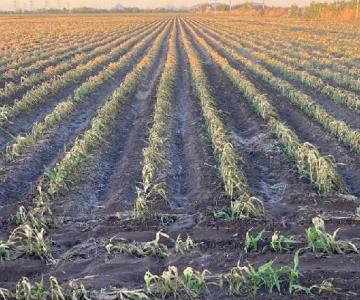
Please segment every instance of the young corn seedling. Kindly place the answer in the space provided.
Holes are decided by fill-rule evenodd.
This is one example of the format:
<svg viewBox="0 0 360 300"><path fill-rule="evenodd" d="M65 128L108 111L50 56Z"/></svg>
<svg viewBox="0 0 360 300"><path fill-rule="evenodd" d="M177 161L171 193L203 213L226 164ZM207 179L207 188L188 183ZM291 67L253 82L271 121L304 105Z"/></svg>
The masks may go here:
<svg viewBox="0 0 360 300"><path fill-rule="evenodd" d="M68 284L68 288L66 293L55 277L50 276L48 285L45 284L42 278L40 282L31 283L27 277L23 277L17 284L14 292L6 289L0 289L0 293L1 299L33 300L43 300L47 299L56 300L67 300L71 299L76 300L90 300L90 294L83 285L74 280L70 280Z"/></svg>
<svg viewBox="0 0 360 300"><path fill-rule="evenodd" d="M252 197L248 196L240 200L236 200L231 202L230 209L232 219L238 219L249 218L249 215L250 216L255 219L264 219L265 213L264 207L263 206L263 202L259 199L255 197Z"/></svg>
<svg viewBox="0 0 360 300"><path fill-rule="evenodd" d="M43 279L39 282L35 282L33 286L28 278L24 277L17 283L15 293L15 298L19 300L30 300L34 299L37 300L44 299L45 295L45 289Z"/></svg>
<svg viewBox="0 0 360 300"><path fill-rule="evenodd" d="M105 247L108 253L117 252L124 254L128 254L132 256L141 257L145 256L145 254L142 248L132 243L122 242L113 243L110 241Z"/></svg>
<svg viewBox="0 0 360 300"><path fill-rule="evenodd" d="M177 239L175 241L175 252L178 253L185 254L186 252L190 252L197 249L198 247L197 243L194 242L192 238L188 235L185 241L184 241L181 239L181 235L178 235Z"/></svg>
<svg viewBox="0 0 360 300"><path fill-rule="evenodd" d="M273 265L274 261L272 260L262 265L256 269L250 265L245 269L249 278L249 291L255 295L261 288L265 288L268 292L272 293L275 287L279 293L281 290L281 285L285 280L287 276L287 271L286 267L274 268Z"/></svg>
<svg viewBox="0 0 360 300"><path fill-rule="evenodd" d="M138 257L151 256L163 258L168 256L168 247L164 244L160 242L160 238L163 237L170 239L168 235L160 231L156 233L155 240L149 242L143 243L137 243L121 242L113 243L110 241L105 247L108 252L109 253L113 252L117 252L134 256Z"/></svg>
<svg viewBox="0 0 360 300"><path fill-rule="evenodd" d="M229 287L229 291L230 295L238 295L249 292L255 295L259 290L264 289L271 294L275 288L280 293L285 285L289 285L289 292L292 293L295 289L299 290L301 286L298 283L298 279L300 275L298 268L299 261L298 252L294 255L294 265L291 267L287 266L277 267L273 267L273 259L257 268L255 268L251 265L241 267L238 262L237 266L232 268L229 273L223 275L221 279L221 287L226 283Z"/></svg>
<svg viewBox="0 0 360 300"><path fill-rule="evenodd" d="M40 230L41 228L45 228L46 224L31 211L27 212L24 206L20 206L14 217L15 222L17 226L27 224L33 228Z"/></svg>
<svg viewBox="0 0 360 300"><path fill-rule="evenodd" d="M10 290L2 288L0 288L0 293L1 299L8 300L6 299L11 299L12 296L13 298L12 292Z"/></svg>
<svg viewBox="0 0 360 300"><path fill-rule="evenodd" d="M42 259L48 260L49 262L53 262L54 260L52 256L50 248L45 240L44 234L45 234L44 229L38 230L34 228L27 224L25 224L17 227L11 234L9 238L9 242L14 244L14 247L18 250L27 254L31 256L35 255Z"/></svg>
<svg viewBox="0 0 360 300"><path fill-rule="evenodd" d="M299 292L302 292L309 293L309 288L308 288L304 286L300 285L298 281L301 274L299 270L299 250L297 250L294 255L293 262L293 266L291 267L285 267L283 268L287 268L288 276L289 293L291 294Z"/></svg>
<svg viewBox="0 0 360 300"><path fill-rule="evenodd" d="M160 277L149 272L149 271L145 273L144 277L145 285L147 293L155 296L159 295L163 298L173 295L176 298L179 294L180 284L180 280L177 268L174 266L169 266L167 271L164 271Z"/></svg>
<svg viewBox="0 0 360 300"><path fill-rule="evenodd" d="M255 197L248 197L241 200L237 200L231 201L229 210L220 210L213 213L215 218L222 219L228 221L239 219L248 218L249 216L253 216L253 218L258 218L262 219L265 213L263 208L263 204L261 200Z"/></svg>
<svg viewBox="0 0 360 300"><path fill-rule="evenodd" d="M355 213L356 217L360 217L360 207L359 205L356 209Z"/></svg>
<svg viewBox="0 0 360 300"><path fill-rule="evenodd" d="M246 286L248 283L246 275L244 271L244 267L241 267L238 262L237 266L232 268L231 269L229 273L225 274L223 274L220 280L220 286L223 287L225 282L226 283L227 283L229 287L229 294L232 295L239 295Z"/></svg>
<svg viewBox="0 0 360 300"><path fill-rule="evenodd" d="M154 199L157 199L168 202L164 174L161 174L161 170L169 163L164 154L166 146L166 140L169 133L169 122L171 115L170 113L174 96L174 90L176 79L177 60L176 39L176 27L173 26L168 43L168 49L167 56L163 70L159 82L156 95L156 101L154 111L153 123L149 133L148 144L143 150L142 175L141 187L137 187L137 197L134 208L134 217L142 219L151 217L153 213L152 210Z"/></svg>
<svg viewBox="0 0 360 300"><path fill-rule="evenodd" d="M153 212L149 204L150 202L151 204L151 193L147 191L145 187L140 188L136 187L137 196L136 199L134 206L133 215L134 219L144 220L152 218L153 214Z"/></svg>
<svg viewBox="0 0 360 300"><path fill-rule="evenodd" d="M90 300L90 292L87 290L86 289L84 285L75 280L70 280L68 286L69 284L69 292L71 299L82 300Z"/></svg>
<svg viewBox="0 0 360 300"><path fill-rule="evenodd" d="M57 300L67 300L68 298L65 293L63 289L56 278L52 276L51 275L49 279L50 285L50 290L49 295L50 293L50 299Z"/></svg>
<svg viewBox="0 0 360 300"><path fill-rule="evenodd" d="M0 240L0 262L9 258L10 256L12 245L12 243L8 242L7 242Z"/></svg>
<svg viewBox="0 0 360 300"><path fill-rule="evenodd" d="M208 272L209 271L205 270L202 272L196 271L191 268L192 267L188 267L183 271L183 275L181 281L184 287L186 292L191 299L195 298L200 296L201 292L206 289L206 281L205 276Z"/></svg>
<svg viewBox="0 0 360 300"><path fill-rule="evenodd" d="M207 269L202 272L194 270L190 267L186 268L180 276L177 267L173 266L169 266L167 270L163 272L161 276L154 275L148 271L144 277L145 285L145 289L147 293L156 297L159 296L162 298L165 298L171 296L175 298L180 297L180 299L191 299L198 298L202 291L206 290L206 274L208 273Z"/></svg>
<svg viewBox="0 0 360 300"><path fill-rule="evenodd" d="M322 284L318 284L312 285L309 289L310 293L311 292L314 290L319 294L329 293L334 294L342 294L342 290L339 288L334 287L332 283L329 281L325 280L320 283Z"/></svg>
<svg viewBox="0 0 360 300"><path fill-rule="evenodd" d="M67 192L69 188L81 179L80 170L93 159L93 152L101 147L110 134L111 128L114 123L124 104L128 102L136 90L144 76L154 63L156 57L161 53L162 43L166 38L170 28L167 24L165 29L160 32L157 36L147 52L135 66L132 71L127 73L121 83L111 94L97 110L89 125L87 130L75 140L71 148L65 152L64 157L44 176L48 178L41 183L41 189L42 193L37 196L37 201L44 202L45 208L50 205L52 199L56 196Z"/></svg>
<svg viewBox="0 0 360 300"><path fill-rule="evenodd" d="M265 264L261 266L257 269L250 265L242 267L239 264L235 267L231 269L230 273L224 275L223 279L229 286L229 291L231 295L239 295L243 292L250 292L255 295L261 288L265 288L271 293L275 286L280 293L280 284L282 280L283 274L282 269L277 269L273 268L273 261L270 261Z"/></svg>
<svg viewBox="0 0 360 300"><path fill-rule="evenodd" d="M250 232L252 229L252 228L246 232L245 241L245 245L244 249L246 253L248 253L252 251L257 251L258 249L258 244L262 239L263 234L265 230L264 229L259 232L259 233L255 235L251 235Z"/></svg>
<svg viewBox="0 0 360 300"><path fill-rule="evenodd" d="M144 243L143 249L144 253L149 256L162 257L162 258L168 256L168 249L166 245L162 243L160 243L160 237L164 237L168 239L171 238L166 234L160 231L156 233L156 237L155 240L148 242Z"/></svg>
<svg viewBox="0 0 360 300"><path fill-rule="evenodd" d="M313 226L306 230L306 234L308 243L308 247L314 252L320 252L328 254L338 254L349 253L353 252L358 253L357 247L350 241L336 240L336 236L340 228L337 229L332 235L326 232L325 227L324 220L319 217L316 217L312 219Z"/></svg>
<svg viewBox="0 0 360 300"><path fill-rule="evenodd" d="M190 26L187 26L193 38L203 46L216 64L218 64L227 77L231 80L235 87L241 91L247 100L251 103L253 108L267 123L270 129L275 132L278 138L286 149L287 154L295 163L299 170L300 175L304 175L309 178L314 185L322 192L327 192L335 189L342 190L343 188L340 178L336 171L335 165L331 160L326 157L321 156L318 150L307 143L301 144L298 139L295 133L284 124L274 108L265 95L261 95L253 83L246 78L240 71L230 65L226 57L218 54L216 49L208 44L205 39L201 38ZM259 70L259 66L255 64L241 55L237 54L237 51L232 51L228 49L219 41L208 36L208 38L212 40L237 60L241 61L251 70ZM268 73L270 78L275 77L270 73ZM291 132L291 140L287 139ZM286 135L284 136L284 129L286 129Z"/></svg>
<svg viewBox="0 0 360 300"><path fill-rule="evenodd" d="M283 235L282 235L277 231L275 231L272 236L271 242L270 245L271 250L277 252L287 252L291 251L291 250L297 242L293 237L286 237Z"/></svg>

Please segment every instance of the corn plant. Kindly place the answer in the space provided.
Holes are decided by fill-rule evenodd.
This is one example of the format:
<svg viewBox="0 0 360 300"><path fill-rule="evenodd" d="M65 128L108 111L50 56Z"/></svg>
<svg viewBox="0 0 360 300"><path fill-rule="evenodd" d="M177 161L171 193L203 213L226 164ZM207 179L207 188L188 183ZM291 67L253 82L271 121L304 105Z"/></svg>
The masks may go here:
<svg viewBox="0 0 360 300"><path fill-rule="evenodd" d="M314 289L318 294L330 293L333 294L344 294L340 288L336 288L331 282L327 280L324 280L319 284L312 285L309 289L311 293Z"/></svg>
<svg viewBox="0 0 360 300"><path fill-rule="evenodd" d="M80 283L76 280L70 280L68 284L69 288L68 294L70 294L71 299L82 300L91 300L90 292L86 289L84 285Z"/></svg>
<svg viewBox="0 0 360 300"><path fill-rule="evenodd" d="M168 235L160 231L156 233L155 240L143 243L139 243L119 242L114 243L113 244L111 240L105 247L108 253L115 252L123 253L138 257L151 256L163 258L168 256L168 247L164 244L160 242L160 238L163 237L167 239L171 239Z"/></svg>
<svg viewBox="0 0 360 300"><path fill-rule="evenodd" d="M239 262L237 266L232 268L229 273L223 274L221 277L221 286L228 285L230 295L239 295L243 293L250 293L254 295L260 291L265 290L271 294L275 289L280 293L286 286L290 294L303 288L298 283L298 281L300 274L298 270L299 260L298 252L296 252L293 261L293 266L289 266L273 267L274 261L271 260L256 268L251 265L245 266L240 266Z"/></svg>
<svg viewBox="0 0 360 300"><path fill-rule="evenodd" d="M287 237L283 235L282 235L277 231L275 231L272 236L270 246L271 249L276 252L287 252L291 250L297 242L294 238L295 237Z"/></svg>
<svg viewBox="0 0 360 300"><path fill-rule="evenodd" d="M44 299L45 293L45 288L43 280L39 281L41 282L36 282L32 285L31 283L27 277L24 277L17 283L16 288L15 295L16 299L21 300L39 300Z"/></svg>
<svg viewBox="0 0 360 300"><path fill-rule="evenodd" d="M174 266L169 266L167 271L164 271L161 276L155 275L149 272L149 271L145 273L144 278L145 286L147 293L156 295L160 295L163 299L164 297L172 295L176 298L179 294L180 284L180 280L177 268Z"/></svg>
<svg viewBox="0 0 360 300"><path fill-rule="evenodd" d="M48 244L45 239L45 231L43 228L40 230L33 228L27 224L23 224L14 229L11 234L9 238L9 242L13 244L16 249L16 251L20 251L25 253L31 256L35 255L42 259L44 259L50 262L54 262L51 252L51 250Z"/></svg>
<svg viewBox="0 0 360 300"><path fill-rule="evenodd" d="M150 299L143 290L134 290L120 289L116 289L107 294L111 296L115 295L116 299L121 300L150 300Z"/></svg>
<svg viewBox="0 0 360 300"><path fill-rule="evenodd" d="M224 24L218 25L207 23L207 27L211 26L216 32L231 39L231 41L235 41L244 46L271 54L275 52L281 53L280 59L288 59L287 55L292 57L293 64L297 66L301 65L305 69L311 69L311 72L318 73L320 69L324 69L331 68L333 74L339 74L341 71L343 79L345 74L351 77L357 77L358 72L355 71L359 69L353 68L351 58L335 58L327 54L331 51L333 53L334 48L328 48L325 50L322 44L320 52L318 49L313 43L309 44L309 39L299 41L290 39L282 31L282 34L277 36L273 35L270 42L266 33L262 32L255 35L245 31L238 32L238 28L231 26L224 27ZM271 52L267 51L270 47ZM354 57L353 53L350 57ZM266 45L266 49L263 45ZM281 46L279 50L279 45Z"/></svg>
<svg viewBox="0 0 360 300"><path fill-rule="evenodd" d="M180 275L176 266L169 266L167 270L163 272L160 276L152 274L148 271L144 277L145 285L145 289L148 294L155 296L159 296L163 298L171 296L175 297L180 297L183 299L191 299L198 298L202 292L207 289L206 282L206 274L209 272L206 270L199 272L188 266Z"/></svg>
<svg viewBox="0 0 360 300"><path fill-rule="evenodd" d="M7 241L4 241L0 240L0 262L9 258L11 253L12 247L12 243Z"/></svg>
<svg viewBox="0 0 360 300"><path fill-rule="evenodd" d="M128 30L123 33L125 33L119 40L117 34L110 34L105 38L100 41L97 39L88 39L85 45L79 48L77 47L65 47L67 51L63 54L50 56L49 59L43 60L38 60L36 63L29 66L17 69L16 72L12 72L9 74L4 73L2 76L12 80L21 77L20 84L15 84L11 81L6 83L3 89L0 89L0 100L9 99L17 94L15 93L23 92L32 87L40 83L50 79L56 76L59 76L80 64L85 62L92 58L97 54L101 54L101 51L105 51L117 46L119 42L128 40L132 36L137 34L137 32L142 31L144 27L140 26L141 27L134 30ZM47 67L41 72L31 72L43 67ZM51 62L55 62L60 63L55 66L53 66ZM81 55L84 50L88 54ZM14 71L12 68L10 71Z"/></svg>
<svg viewBox="0 0 360 300"><path fill-rule="evenodd" d="M71 299L76 300L88 300L92 299L90 293L83 285L78 282L74 280L70 280L66 289L61 285L55 277L50 276L46 285L42 278L40 281L32 283L27 277L22 277L16 285L15 290L13 291L6 289L0 289L0 296L4 299L31 300L42 300L46 299L61 300L67 300Z"/></svg>
<svg viewBox="0 0 360 300"><path fill-rule="evenodd" d="M12 296L13 298L13 296L12 292L8 289L0 288L0 295L4 300L11 299Z"/></svg>
<svg viewBox="0 0 360 300"><path fill-rule="evenodd" d="M222 219L228 221L244 218L244 216L254 215L254 212L263 210L263 204L261 200L255 197L250 197L246 199L244 199L241 201L237 200L230 203L230 207L227 209L220 210L216 211L213 212L215 218ZM258 215L259 218L262 215Z"/></svg>
<svg viewBox="0 0 360 300"><path fill-rule="evenodd" d="M202 272L196 271L192 268L191 267L187 267L183 272L182 281L182 283L189 297L194 298L199 297L202 291L206 290L206 281L205 276L208 272L209 271L205 270Z"/></svg>
<svg viewBox="0 0 360 300"><path fill-rule="evenodd" d="M33 211L26 211L25 207L24 206L20 206L14 217L15 222L17 226L27 224L31 227L40 230L41 228L45 228L46 226L42 219L36 215Z"/></svg>
<svg viewBox="0 0 360 300"><path fill-rule="evenodd" d="M48 293L49 293L50 298L56 300L66 300L67 298L63 288L59 283L57 279L53 276L50 276L49 279L49 285L50 285L49 289L50 289Z"/></svg>
<svg viewBox="0 0 360 300"><path fill-rule="evenodd" d="M198 245L188 234L187 237L184 242L181 238L181 237L180 233L177 237L177 238L175 241L175 252L183 254L190 252L197 249L198 247Z"/></svg>
<svg viewBox="0 0 360 300"><path fill-rule="evenodd" d="M258 244L263 238L263 234L265 231L264 229L259 232L255 235L253 235L249 232L253 229L249 229L246 233L245 238L245 245L244 249L246 253L248 253L252 251L257 251L258 249Z"/></svg>
<svg viewBox="0 0 360 300"><path fill-rule="evenodd" d="M360 207L359 205L356 209L355 213L356 217L360 217Z"/></svg>
<svg viewBox="0 0 360 300"><path fill-rule="evenodd" d="M338 228L332 235L325 231L325 225L324 220L319 217L316 217L312 219L313 226L306 229L306 235L308 243L308 247L314 252L322 252L328 254L338 254L349 253L353 252L357 253L359 252L357 248L351 241L347 241L337 240L336 236L339 230Z"/></svg>

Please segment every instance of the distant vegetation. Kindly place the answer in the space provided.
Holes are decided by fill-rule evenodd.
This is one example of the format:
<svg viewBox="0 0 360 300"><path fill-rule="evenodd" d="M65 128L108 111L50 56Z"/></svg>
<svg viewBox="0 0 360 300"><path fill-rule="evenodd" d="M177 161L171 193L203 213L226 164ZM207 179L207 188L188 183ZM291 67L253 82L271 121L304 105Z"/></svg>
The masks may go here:
<svg viewBox="0 0 360 300"><path fill-rule="evenodd" d="M41 9L31 10L18 8L15 12L24 14L43 13L55 14L64 13L116 13L160 13L183 12L190 12L199 14L230 13L238 15L276 17L285 17L309 19L339 19L346 20L359 19L359 4L360 0L340 1L336 1L332 3L322 2L324 3L312 2L309 6L301 7L295 4L288 7L279 7L267 5L266 0L263 2L247 2L235 5L231 5L232 1L225 3L219 2L205 3L187 7L178 7L171 5L165 7L161 7L153 9L142 9L135 7L125 7L119 3L110 9L98 9L89 7L54 9ZM5 11L0 13L6 14L15 13L12 11Z"/></svg>
<svg viewBox="0 0 360 300"><path fill-rule="evenodd" d="M289 7L283 7L267 6L266 3L248 2L238 5L234 5L230 7L230 5L222 3L215 5L206 4L195 6L189 10L195 12L207 13L222 12L228 12L230 11L235 14L241 14L251 16L258 16L262 15L270 17L290 17L295 18L318 19L333 19L333 18L346 20L359 19L359 12L358 14L359 7L358 0L352 0L350 1L336 1L333 3L320 3L312 2L309 6L303 7L297 6L295 4Z"/></svg>

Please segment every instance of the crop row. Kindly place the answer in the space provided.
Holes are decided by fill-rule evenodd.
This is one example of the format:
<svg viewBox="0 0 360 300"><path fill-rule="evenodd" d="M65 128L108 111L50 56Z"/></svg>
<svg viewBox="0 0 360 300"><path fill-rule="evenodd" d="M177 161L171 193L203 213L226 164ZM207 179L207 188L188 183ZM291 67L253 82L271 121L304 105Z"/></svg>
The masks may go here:
<svg viewBox="0 0 360 300"><path fill-rule="evenodd" d="M117 59L126 52L131 45L136 43L137 38L141 38L145 36L155 28L160 25L153 25L145 31L142 31L136 36L131 39L132 43L124 42L126 43L119 42L117 46L113 45L113 49L109 46L99 49L91 56L96 58L95 59L79 66L63 74L62 76L54 78L29 91L19 100L12 105L5 105L0 108L0 124L3 124L17 116L20 112L28 111L35 107L39 104L47 101L61 91L79 82L93 73L96 69L105 65ZM109 51L109 54L104 52Z"/></svg>
<svg viewBox="0 0 360 300"><path fill-rule="evenodd" d="M124 32L124 35L111 37L103 42L96 43L90 46L86 46L83 50L87 49L84 54L77 55L55 66L51 66L43 71L33 70L35 72L28 76L22 76L20 83L9 82L5 84L4 88L0 90L0 101L3 101L11 99L18 93L24 92L30 88L34 88L34 86L52 78L59 76L77 66L85 63L94 58L98 55L107 52L117 45L125 41L142 30L148 27L142 28L137 28L128 32Z"/></svg>
<svg viewBox="0 0 360 300"><path fill-rule="evenodd" d="M191 43L186 36L181 23L180 29L181 39L187 55L189 63L193 87L197 96L200 101L202 113L205 121L207 131L210 138L214 154L217 160L217 166L227 195L231 200L230 210L233 217L264 217L264 210L262 201L257 198L250 195L249 187L241 166L243 159L239 157L235 150L225 126L220 117L215 105L214 97L211 95L207 79L200 60Z"/></svg>
<svg viewBox="0 0 360 300"><path fill-rule="evenodd" d="M244 96L250 103L255 112L263 118L271 131L275 133L282 145L285 153L295 164L300 174L305 176L322 192L327 192L336 189L341 189L341 181L337 173L335 165L330 158L322 156L316 148L308 143L300 143L296 134L282 122L277 112L265 95L262 95L251 81L246 78L241 72L231 66L225 57L218 54L216 50L212 47L189 26L188 27L195 40L202 46L230 80L233 84Z"/></svg>
<svg viewBox="0 0 360 300"><path fill-rule="evenodd" d="M31 51L31 50L26 51L24 54L16 53L16 55L9 56L3 55L9 60L0 67L1 72L3 72L1 78L7 78L3 76L8 72L14 71L18 68L22 68L28 65L48 58L49 57L57 54L60 55L69 49L69 45L74 45L74 47L70 46L71 49L76 49L77 45L80 45L90 39L91 39L91 35L80 36L77 34L73 36L71 35L62 39L54 39L50 45L44 44L45 45L40 44L38 50ZM120 31L118 29L109 33L114 33ZM95 34L94 38L99 38L99 36Z"/></svg>
<svg viewBox="0 0 360 300"><path fill-rule="evenodd" d="M152 202L157 199L166 199L166 190L164 182L164 177L161 173L161 169L165 166L167 161L165 156L166 140L168 138L170 129L169 122L171 118L171 113L174 100L174 88L176 83L177 65L176 30L175 22L168 42L168 49L165 64L158 85L156 95L156 100L152 124L149 134L147 145L143 150L142 175L141 183L137 190L137 197L135 201L134 214L136 218L146 218L152 215L153 210Z"/></svg>
<svg viewBox="0 0 360 300"><path fill-rule="evenodd" d="M113 32L120 32L124 30L128 30L142 24L146 25L151 22L157 18L144 21L139 20L132 25L131 22L120 22L114 26L110 27L95 23L89 26L89 23L77 27L73 24L57 30L52 22L39 23L37 27L32 25L29 35L30 36L17 38L15 34L8 35L9 37L8 41L5 46L9 47L9 42L13 42L17 47L22 42L26 43L26 50L21 52L12 50L8 55L4 53L4 57L1 71L5 71L12 68L16 68L33 63L57 53L60 48L68 47L75 42L88 39L92 36L100 38L103 37L104 32L112 33ZM52 26L51 30L45 33L47 37L46 41L42 40L40 31L49 25ZM28 41L27 38L34 40L37 49L31 49L31 41ZM6 36L6 29L2 27L2 35L5 40ZM20 35L25 31L23 30L18 32ZM16 28L17 23L13 25Z"/></svg>
<svg viewBox="0 0 360 300"><path fill-rule="evenodd" d="M249 40L241 36L225 33L226 37L224 37L224 30L218 30L219 35L222 35L233 47L239 47L238 42L243 45L241 48L246 50L253 56L268 66L275 69L285 76L315 89L336 103L342 104L360 113L360 98L355 93L339 88L334 87L328 84L318 77L311 74L305 70L301 71L299 70L298 59L293 59L294 68L287 64L288 62L288 57L280 50L278 48L269 50L265 47L256 46L252 39ZM325 72L332 74L331 77L337 85L344 85L353 89L354 90L360 89L360 81L349 78L347 78L340 74L324 70L322 71L315 71L319 75ZM316 67L310 67L310 72L316 70Z"/></svg>
<svg viewBox="0 0 360 300"><path fill-rule="evenodd" d="M10 80L13 81L23 75L27 74L32 71L40 70L42 67L46 67L50 65L52 61L57 62L56 58L62 59L63 55L66 59L66 55L69 53L81 53L77 51L80 48L82 51L83 45L89 45L102 39L98 37L85 36L81 38L71 41L67 44L63 45L59 45L54 49L45 53L42 53L42 55L38 55L36 60L32 56L28 56L26 60L22 62L17 61L12 64L8 64L0 68L2 73L0 78L2 81L6 81ZM109 37L106 37L106 41L109 38L110 41L120 33L120 35L122 31L115 30L117 31L109 32Z"/></svg>
<svg viewBox="0 0 360 300"><path fill-rule="evenodd" d="M298 107L307 115L318 122L324 129L334 136L345 145L349 147L355 152L360 153L360 134L357 130L352 130L344 121L340 121L328 114L327 111L313 101L311 97L299 90L298 90L291 84L287 81L277 77L272 73L264 68L260 65L250 60L239 54L230 47L226 46L226 43L232 43L228 38L221 38L217 35L218 39L214 39L209 34L205 37L210 40L227 53L235 60L240 63L262 80L268 83L283 96L290 100L290 102Z"/></svg>
<svg viewBox="0 0 360 300"><path fill-rule="evenodd" d="M357 55L358 58L358 53L356 49L359 45L358 40L353 36L359 35L355 33L351 35L344 34L344 32L336 33L334 31L330 32L321 33L314 28L310 29L305 31L300 30L295 34L290 30L285 29L280 31L280 35L284 40L288 39L291 40L292 36L295 36L296 38L294 45L296 45L296 43L300 43L309 49L314 48L320 56L325 57L329 57L333 56L342 58L350 63Z"/></svg>
<svg viewBox="0 0 360 300"><path fill-rule="evenodd" d="M15 139L13 144L7 146L5 156L7 160L11 160L15 157L22 155L28 150L57 124L58 124L75 112L78 106L82 103L88 100L91 96L95 94L99 88L110 82L116 75L118 73L129 65L133 58L138 56L147 46L148 43L162 30L165 25L163 25L154 30L155 29L148 30L138 36L135 35L122 45L124 54L118 61L111 63L97 74L90 77L81 85L64 101L58 104L51 113L46 116L43 121L35 124L34 125L29 133L25 135L18 135ZM139 42L130 49L129 47L135 42Z"/></svg>
<svg viewBox="0 0 360 300"><path fill-rule="evenodd" d="M343 63L343 59L332 56L326 57L324 58L308 51L303 50L300 43L293 46L288 40L276 39L276 45L267 39L260 39L250 35L248 35L252 42L260 47L265 47L270 50L269 53L272 51L277 51L285 54L288 62L301 67L325 78L332 80L337 83L346 87L356 87L356 81L359 77L359 68L353 67L350 68ZM349 83L337 81L337 77L329 76L329 72L336 74L345 76L348 79Z"/></svg>
<svg viewBox="0 0 360 300"><path fill-rule="evenodd" d="M260 45L256 47L258 51L265 51L268 55L285 63L289 64L298 69L302 68L301 69L305 71L318 76L327 80L340 87L346 88L355 91L360 91L360 82L358 78L359 74L357 72L360 70L353 68L354 69L349 69L340 64L332 64L334 68L330 69L325 65L317 58L315 57L307 61L300 52L299 55L294 55L293 49L286 48L282 48L282 45L272 46L266 46ZM264 44L270 44L268 41ZM316 76L311 76L314 78Z"/></svg>
<svg viewBox="0 0 360 300"><path fill-rule="evenodd" d="M46 68L57 64L75 55L90 51L97 47L104 45L113 41L120 38L127 33L137 29L145 28L148 25L143 25L136 28L119 30L110 31L105 37L99 37L97 36L93 38L89 37L84 37L76 42L72 42L71 46L65 45L61 47L57 47L56 50L49 53L44 57L40 59L39 58L33 63L22 66L10 67L5 73L4 69L1 77L6 83L13 82L25 81L24 80L23 76L29 75L29 73L37 72Z"/></svg>
<svg viewBox="0 0 360 300"><path fill-rule="evenodd" d="M241 34L242 37L252 38L253 42L260 45L266 43L273 46L275 40L277 47L282 46L282 51L286 51L287 55L301 58L304 60L310 60L318 62L318 66L325 67L332 67L336 71L345 71L345 74L356 75L356 70L358 70L354 61L354 54L347 57L341 57L341 54L335 53L333 48L329 49L322 47L316 48L310 41L314 41L310 38L306 38L306 42L299 40L297 35L292 34L290 35L286 32L282 31L277 33L270 29L263 26L260 28L256 28L252 25L247 28L243 26L239 27L234 26L233 24L226 26L222 23L207 22L206 25L219 29L225 29L229 32L233 33L235 32ZM272 38L272 42L268 40L269 34ZM326 45L325 42L322 46Z"/></svg>

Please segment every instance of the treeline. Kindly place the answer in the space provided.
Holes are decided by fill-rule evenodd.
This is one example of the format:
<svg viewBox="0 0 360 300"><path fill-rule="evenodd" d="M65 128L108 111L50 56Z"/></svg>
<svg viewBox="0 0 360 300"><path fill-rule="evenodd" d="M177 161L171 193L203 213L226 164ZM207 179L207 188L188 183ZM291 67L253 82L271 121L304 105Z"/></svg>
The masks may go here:
<svg viewBox="0 0 360 300"><path fill-rule="evenodd" d="M266 5L266 0L264 4L259 2L248 2L238 5L234 5L231 7L226 4L218 4L216 7L212 5L207 5L205 4L192 9L192 11L199 13L218 13L231 11L231 13L252 16L259 16L261 15L271 17L286 17L310 19L338 19L347 20L360 19L360 12L359 14L360 6L360 0L340 1L336 1L332 3L320 3L312 2L309 6L303 7L293 5L290 7L273 7Z"/></svg>
<svg viewBox="0 0 360 300"><path fill-rule="evenodd" d="M353 0L351 1L336 1L332 3L318 3L312 2L308 7L302 8L298 7L294 4L289 10L289 16L298 18L321 19L329 19L331 18L349 20L359 18L359 5L358 0Z"/></svg>

